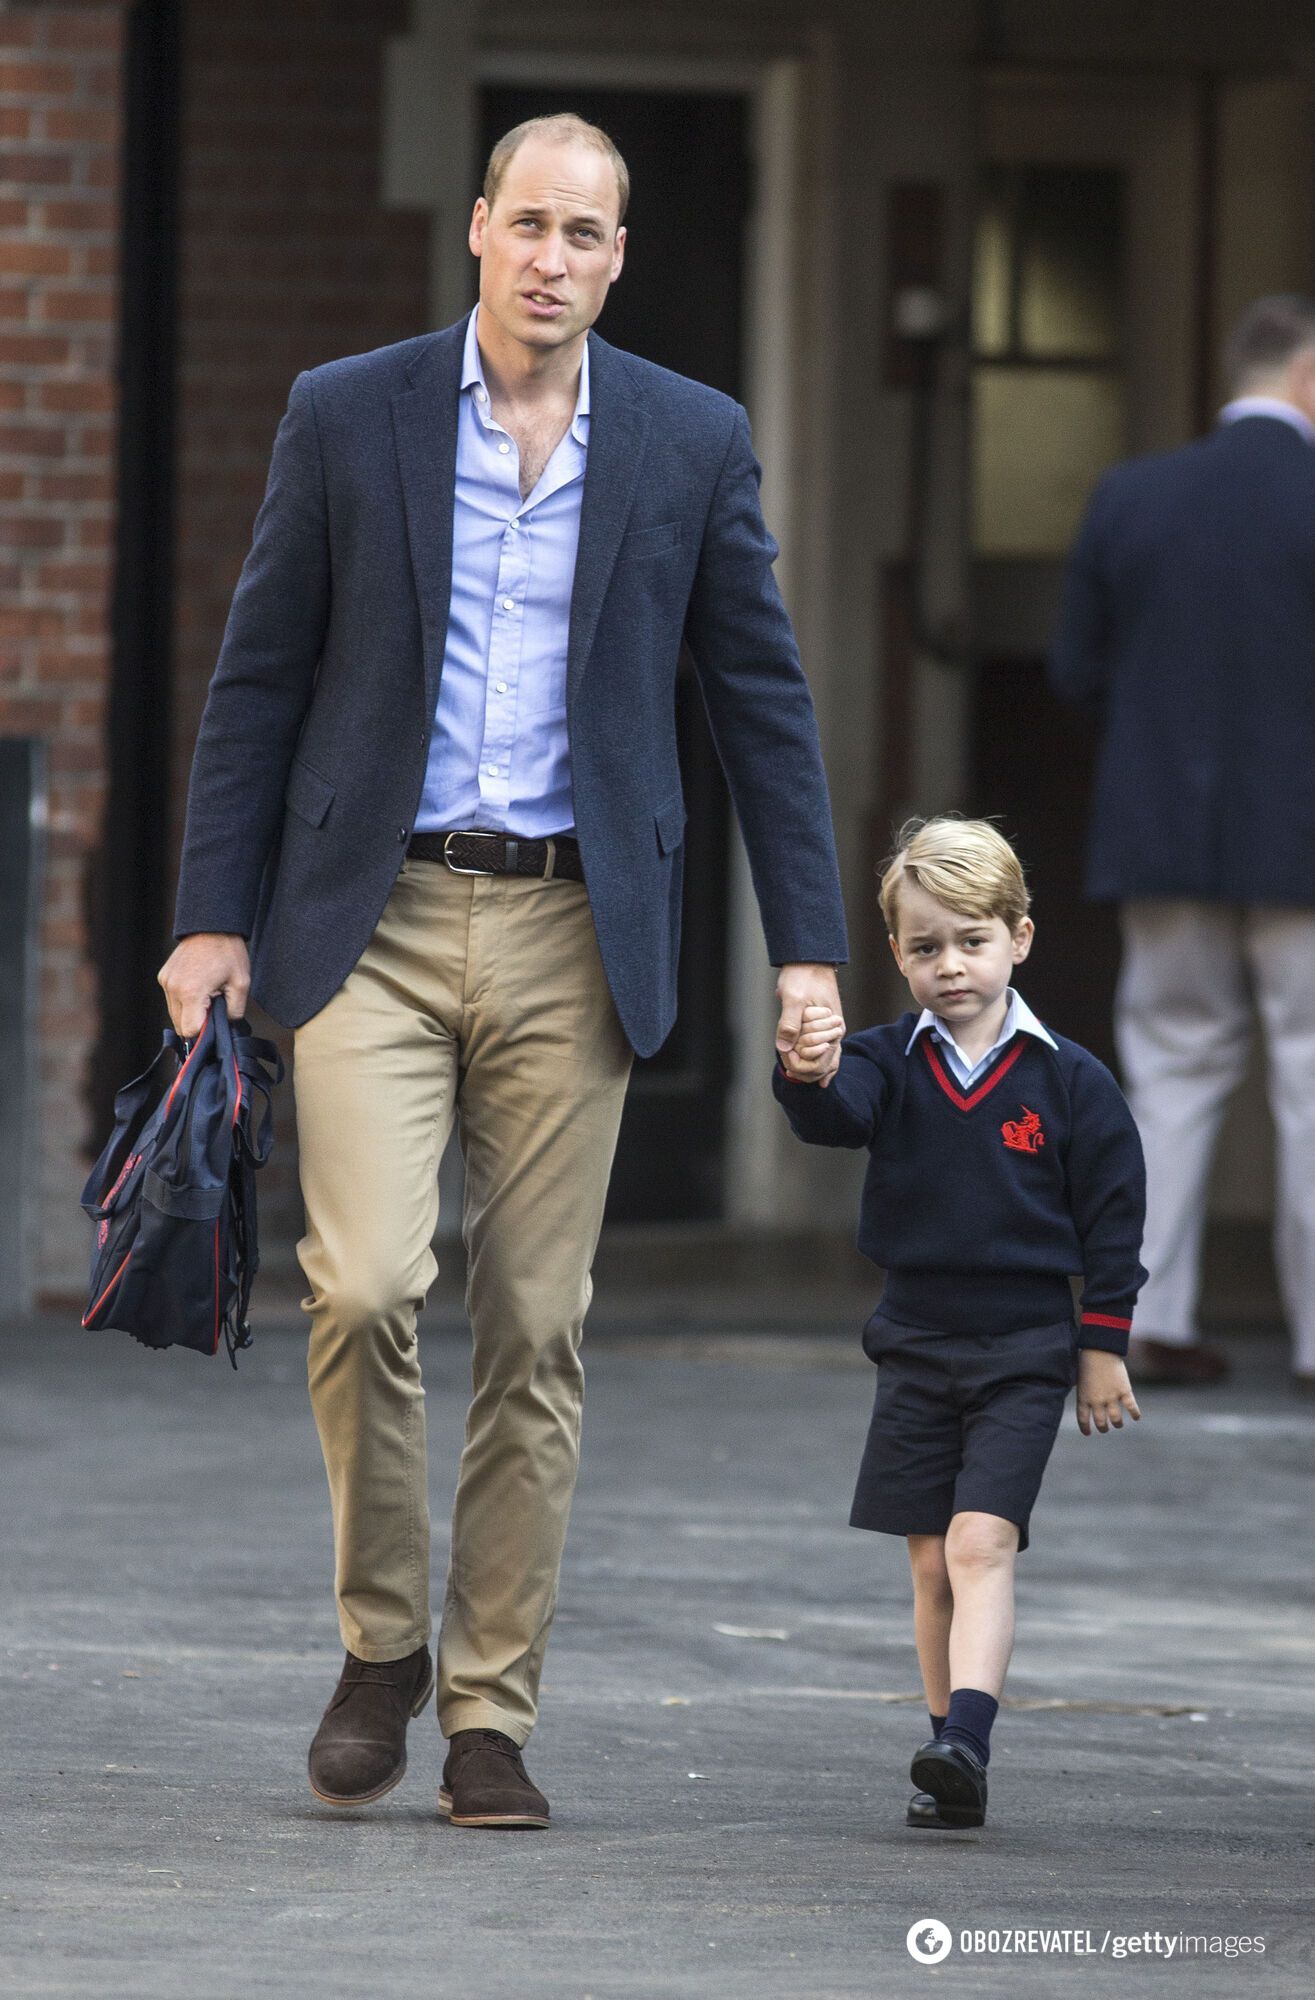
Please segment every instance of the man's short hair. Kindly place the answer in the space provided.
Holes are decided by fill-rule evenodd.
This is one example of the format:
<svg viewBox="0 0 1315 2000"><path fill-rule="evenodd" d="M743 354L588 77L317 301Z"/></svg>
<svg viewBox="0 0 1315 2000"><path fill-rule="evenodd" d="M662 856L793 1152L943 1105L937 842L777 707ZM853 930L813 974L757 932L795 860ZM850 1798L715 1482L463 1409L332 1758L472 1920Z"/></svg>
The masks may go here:
<svg viewBox="0 0 1315 2000"><path fill-rule="evenodd" d="M1300 350L1315 346L1315 300L1294 293L1265 296L1250 305L1237 322L1228 341L1225 356L1227 377L1235 393L1252 381L1280 373Z"/></svg>
<svg viewBox="0 0 1315 2000"><path fill-rule="evenodd" d="M898 937L900 885L911 881L939 903L961 915L985 919L998 916L1013 935L1029 912L1030 897L1020 861L1012 846L989 821L949 814L907 820L897 833L894 851L880 864L880 906L891 935Z"/></svg>
<svg viewBox="0 0 1315 2000"><path fill-rule="evenodd" d="M612 139L599 127L572 113L558 113L527 119L500 138L491 151L486 168L482 192L487 205L492 209L508 165L526 139L538 137L553 143L583 142L605 154L611 162L616 178L618 197L618 227L625 218L631 184L626 163Z"/></svg>

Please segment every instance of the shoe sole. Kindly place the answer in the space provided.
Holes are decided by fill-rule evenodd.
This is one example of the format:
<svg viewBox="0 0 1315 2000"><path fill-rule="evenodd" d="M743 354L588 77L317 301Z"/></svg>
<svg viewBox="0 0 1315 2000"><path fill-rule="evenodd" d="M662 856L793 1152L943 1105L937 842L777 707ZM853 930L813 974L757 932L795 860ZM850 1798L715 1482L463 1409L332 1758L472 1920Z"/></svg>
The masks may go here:
<svg viewBox="0 0 1315 2000"><path fill-rule="evenodd" d="M546 1829L551 1825L548 1817L528 1814L511 1814L455 1815L452 1811L452 1797L445 1787L439 1791L438 1805L440 1814L448 1818L450 1825L469 1828Z"/></svg>
<svg viewBox="0 0 1315 2000"><path fill-rule="evenodd" d="M407 1771L407 1761L404 1753L401 1763L382 1785L367 1793L347 1796L330 1795L320 1790L312 1780L308 1780L313 1795L323 1803L342 1809L347 1809L375 1802L390 1793L401 1781ZM436 1677L432 1670L426 1687L416 1699L410 1712L413 1719L421 1713L434 1693Z"/></svg>
<svg viewBox="0 0 1315 2000"><path fill-rule="evenodd" d="M910 1771L910 1780L917 1789L927 1793L936 1800L941 1817L949 1827L956 1828L979 1826L985 1823L985 1810L977 1801L975 1788L969 1776L943 1760L915 1756Z"/></svg>

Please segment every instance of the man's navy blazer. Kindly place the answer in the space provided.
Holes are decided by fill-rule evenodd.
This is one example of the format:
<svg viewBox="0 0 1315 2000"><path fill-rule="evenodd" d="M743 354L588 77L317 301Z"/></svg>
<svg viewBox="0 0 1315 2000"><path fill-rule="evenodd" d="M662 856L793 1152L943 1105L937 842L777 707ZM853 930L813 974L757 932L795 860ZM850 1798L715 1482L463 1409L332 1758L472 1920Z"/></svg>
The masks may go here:
<svg viewBox="0 0 1315 2000"><path fill-rule="evenodd" d="M1282 417L1241 416L1186 447L1122 463L1105 474L1094 494L1071 556L1050 668L1057 693L1099 708L1102 732L1087 850L1086 892L1097 901L1155 896L1283 905L1315 905L1315 448Z"/></svg>
<svg viewBox="0 0 1315 2000"><path fill-rule="evenodd" d="M225 932L252 939L253 995L280 1022L299 1026L333 997L370 939L397 874L421 798L449 619L462 324L298 375L280 426L253 543L237 587L194 753L174 933ZM727 397L590 337L591 424L569 626L567 700L575 821L602 958L624 1031L641 1056L657 1050L675 1020L685 814L675 732L674 682L683 637L688 640L744 837L772 963L844 961L847 946L830 811L811 698L772 569L776 546L763 523L746 413Z"/></svg>

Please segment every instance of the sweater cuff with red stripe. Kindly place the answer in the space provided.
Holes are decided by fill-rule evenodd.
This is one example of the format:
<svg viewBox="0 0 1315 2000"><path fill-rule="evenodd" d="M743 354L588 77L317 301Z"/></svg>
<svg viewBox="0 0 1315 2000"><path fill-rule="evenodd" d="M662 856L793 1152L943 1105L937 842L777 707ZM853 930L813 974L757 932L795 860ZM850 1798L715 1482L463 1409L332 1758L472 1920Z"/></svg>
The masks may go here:
<svg viewBox="0 0 1315 2000"><path fill-rule="evenodd" d="M1092 1348L1111 1353L1123 1358L1127 1356L1132 1320L1132 1300L1127 1300L1126 1312L1083 1310L1080 1317L1078 1344L1080 1348Z"/></svg>

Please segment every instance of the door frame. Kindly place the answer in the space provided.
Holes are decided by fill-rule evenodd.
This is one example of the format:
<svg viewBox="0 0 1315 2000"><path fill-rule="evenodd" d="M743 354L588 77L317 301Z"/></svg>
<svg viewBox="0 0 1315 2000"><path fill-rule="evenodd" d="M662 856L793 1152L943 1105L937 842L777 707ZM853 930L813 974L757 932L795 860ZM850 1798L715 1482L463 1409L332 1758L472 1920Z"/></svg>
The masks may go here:
<svg viewBox="0 0 1315 2000"><path fill-rule="evenodd" d="M825 678L827 540L818 509L806 510L800 495L816 479L817 409L829 406L834 367L829 332L805 315L820 268L803 226L808 124L817 93L816 58L806 53L738 56L559 52L544 46L473 50L472 97L484 86L578 86L678 94L739 94L747 99L753 190L745 237L743 381L762 478L763 509L781 548L775 572L809 665L815 698ZM760 1228L779 1220L795 1180L783 1158L783 1123L763 1082L776 1020L773 984L743 845L732 813L728 865L731 876L725 975L731 1056L725 1103L724 1225Z"/></svg>

